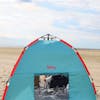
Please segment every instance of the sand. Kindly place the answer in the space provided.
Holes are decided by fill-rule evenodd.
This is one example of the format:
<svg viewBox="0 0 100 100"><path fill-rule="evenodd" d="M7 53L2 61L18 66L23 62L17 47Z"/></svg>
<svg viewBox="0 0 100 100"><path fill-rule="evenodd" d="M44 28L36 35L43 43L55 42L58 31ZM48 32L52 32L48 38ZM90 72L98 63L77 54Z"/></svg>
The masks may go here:
<svg viewBox="0 0 100 100"><path fill-rule="evenodd" d="M0 100L1 100L2 94L3 96L3 91L7 80L9 77L11 71L15 63L18 58L18 57L22 50L22 48L0 48ZM100 65L100 50L87 50L83 49L85 50L78 50L85 62L88 67L89 70L92 76L93 77L97 92L97 100L100 100L100 67L99 69Z"/></svg>

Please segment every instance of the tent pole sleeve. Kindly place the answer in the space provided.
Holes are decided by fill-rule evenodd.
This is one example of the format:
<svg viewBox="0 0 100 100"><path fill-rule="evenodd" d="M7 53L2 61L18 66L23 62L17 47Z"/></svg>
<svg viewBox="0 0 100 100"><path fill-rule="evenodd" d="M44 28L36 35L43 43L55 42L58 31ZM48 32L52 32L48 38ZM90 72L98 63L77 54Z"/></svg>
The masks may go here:
<svg viewBox="0 0 100 100"><path fill-rule="evenodd" d="M61 40L59 41L70 47L71 49L72 47L72 45L71 45L65 41L63 40Z"/></svg>
<svg viewBox="0 0 100 100"><path fill-rule="evenodd" d="M5 98L8 88L7 83L4 90L4 92L2 98L2 100L5 100Z"/></svg>
<svg viewBox="0 0 100 100"><path fill-rule="evenodd" d="M89 76L90 76L90 73L85 63L82 58L78 52L76 52L78 56L85 68Z"/></svg>
<svg viewBox="0 0 100 100"><path fill-rule="evenodd" d="M14 67L10 75L10 77L12 77L20 61L25 51L25 50L24 48L20 55L15 65L14 66Z"/></svg>
<svg viewBox="0 0 100 100"><path fill-rule="evenodd" d="M39 39L37 39L33 41L26 46L29 47L36 43Z"/></svg>
<svg viewBox="0 0 100 100"><path fill-rule="evenodd" d="M10 77L12 77L20 61L25 52L26 48L31 46L37 42L39 40L37 39L33 41L26 46L27 47L23 49L15 65L14 66L14 67L10 75Z"/></svg>
<svg viewBox="0 0 100 100"><path fill-rule="evenodd" d="M92 76L91 75L85 63L80 55L78 51L76 53L77 55L81 61L83 65L86 70L86 71L88 74L88 76ZM91 83L94 90L95 95L96 93L96 88L93 81Z"/></svg>

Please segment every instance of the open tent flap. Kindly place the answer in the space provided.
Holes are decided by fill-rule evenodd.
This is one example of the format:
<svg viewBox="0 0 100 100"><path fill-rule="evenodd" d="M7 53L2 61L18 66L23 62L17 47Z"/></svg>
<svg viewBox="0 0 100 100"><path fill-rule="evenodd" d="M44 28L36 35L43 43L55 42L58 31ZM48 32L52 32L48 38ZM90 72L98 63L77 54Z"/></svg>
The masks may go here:
<svg viewBox="0 0 100 100"><path fill-rule="evenodd" d="M33 83L34 85L33 79L34 81L34 77L32 76L26 75L22 75L18 74L20 75L14 75L11 79L10 81L11 85L10 83L9 87L5 100L34 100L34 91L33 90L34 86Z"/></svg>
<svg viewBox="0 0 100 100"><path fill-rule="evenodd" d="M68 89L69 81L69 77L67 73L51 73L47 74L42 74L36 75L34 76L36 80L34 80L35 86L34 92L35 100L68 100ZM37 79L38 78L40 79Z"/></svg>

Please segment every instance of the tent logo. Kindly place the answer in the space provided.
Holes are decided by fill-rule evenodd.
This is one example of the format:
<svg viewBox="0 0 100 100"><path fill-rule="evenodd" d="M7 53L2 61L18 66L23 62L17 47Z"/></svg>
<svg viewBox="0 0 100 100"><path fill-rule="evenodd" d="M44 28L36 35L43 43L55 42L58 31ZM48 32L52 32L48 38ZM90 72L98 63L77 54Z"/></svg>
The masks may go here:
<svg viewBox="0 0 100 100"><path fill-rule="evenodd" d="M54 66L47 66L47 69L55 70L57 68Z"/></svg>

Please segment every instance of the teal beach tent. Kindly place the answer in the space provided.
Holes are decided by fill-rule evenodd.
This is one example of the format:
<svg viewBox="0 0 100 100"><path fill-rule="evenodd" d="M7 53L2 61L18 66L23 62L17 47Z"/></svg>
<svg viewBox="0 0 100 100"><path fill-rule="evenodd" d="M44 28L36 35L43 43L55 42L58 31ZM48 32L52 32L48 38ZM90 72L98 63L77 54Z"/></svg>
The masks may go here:
<svg viewBox="0 0 100 100"><path fill-rule="evenodd" d="M85 64L77 50L72 46L63 40L60 39L52 36L48 34L46 35L41 37L32 42L24 48L15 65L12 71L8 82L5 88L3 98L2 96L2 100L35 100L34 93L34 76L36 75L43 74L68 73L69 77L69 96L68 100L96 100L96 92L94 84L89 71L88 70Z"/></svg>

